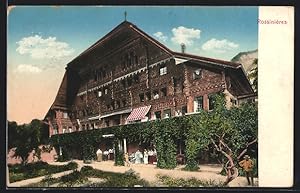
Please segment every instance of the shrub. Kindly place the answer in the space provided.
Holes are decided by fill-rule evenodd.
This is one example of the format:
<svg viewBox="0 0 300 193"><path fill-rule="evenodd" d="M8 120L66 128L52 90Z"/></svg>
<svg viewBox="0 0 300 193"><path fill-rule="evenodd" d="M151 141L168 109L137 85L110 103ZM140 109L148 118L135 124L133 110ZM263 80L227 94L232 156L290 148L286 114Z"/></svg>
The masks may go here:
<svg viewBox="0 0 300 193"><path fill-rule="evenodd" d="M156 176L161 183L169 187L223 187L223 182L219 181L211 180L200 180L193 177L193 178L186 179L180 178L173 178L169 176L165 175L159 175L159 174Z"/></svg>
<svg viewBox="0 0 300 193"><path fill-rule="evenodd" d="M80 172L76 170L71 173L67 175L65 175L60 178L60 182L59 184L60 186L64 186L71 187L77 184L81 184L87 182L88 180L88 179L85 175Z"/></svg>
<svg viewBox="0 0 300 193"><path fill-rule="evenodd" d="M9 178L11 183L14 182L22 180L36 177L51 174L60 172L68 170L73 170L77 168L78 168L78 164L75 162L69 162L68 164L60 166L50 165L48 163L39 161L40 162L29 163L26 165L17 164L9 167Z"/></svg>
<svg viewBox="0 0 300 193"><path fill-rule="evenodd" d="M93 171L93 167L89 166L83 166L80 171L83 173L87 173L88 172Z"/></svg>
<svg viewBox="0 0 300 193"><path fill-rule="evenodd" d="M65 166L67 170L70 169L68 170L73 170L78 168L78 164L76 162L72 161L70 162L66 165Z"/></svg>

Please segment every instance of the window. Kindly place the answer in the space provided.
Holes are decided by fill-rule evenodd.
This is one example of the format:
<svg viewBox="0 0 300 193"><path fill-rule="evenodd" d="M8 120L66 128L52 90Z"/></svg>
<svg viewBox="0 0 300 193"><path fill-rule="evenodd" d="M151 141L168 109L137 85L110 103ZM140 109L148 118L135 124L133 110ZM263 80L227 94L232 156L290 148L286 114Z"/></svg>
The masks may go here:
<svg viewBox="0 0 300 193"><path fill-rule="evenodd" d="M133 77L134 83L139 83L139 76L138 75L134 75Z"/></svg>
<svg viewBox="0 0 300 193"><path fill-rule="evenodd" d="M105 88L104 90L104 94L108 94L108 88Z"/></svg>
<svg viewBox="0 0 300 193"><path fill-rule="evenodd" d="M66 133L67 132L66 128L63 128L62 133Z"/></svg>
<svg viewBox="0 0 300 193"><path fill-rule="evenodd" d="M208 96L209 104L209 110L213 110L215 106L215 96L216 95L212 94Z"/></svg>
<svg viewBox="0 0 300 193"><path fill-rule="evenodd" d="M110 102L112 103L110 105L112 110L116 109L115 108L114 102Z"/></svg>
<svg viewBox="0 0 300 193"><path fill-rule="evenodd" d="M161 111L158 111L154 113L156 119L161 119Z"/></svg>
<svg viewBox="0 0 300 193"><path fill-rule="evenodd" d="M63 118L68 118L68 113L66 112L63 113Z"/></svg>
<svg viewBox="0 0 300 193"><path fill-rule="evenodd" d="M72 131L72 127L69 127L69 133L73 132Z"/></svg>
<svg viewBox="0 0 300 193"><path fill-rule="evenodd" d="M124 78L122 81L121 79L121 83L124 89L125 87L126 89L126 82Z"/></svg>
<svg viewBox="0 0 300 193"><path fill-rule="evenodd" d="M119 108L120 106L120 101L118 101L120 100L116 101L116 108Z"/></svg>
<svg viewBox="0 0 300 193"><path fill-rule="evenodd" d="M133 79L129 78L127 80L127 85L130 86L132 85L132 80Z"/></svg>
<svg viewBox="0 0 300 193"><path fill-rule="evenodd" d="M122 106L125 107L126 105L126 99L123 99L122 102Z"/></svg>
<svg viewBox="0 0 300 193"><path fill-rule="evenodd" d="M128 53L126 56L126 64L128 68L130 65L130 61L131 63L130 59L130 55Z"/></svg>
<svg viewBox="0 0 300 193"><path fill-rule="evenodd" d="M153 96L154 94L153 99L158 99L159 98L159 94L158 90L154 90L156 91L153 91Z"/></svg>
<svg viewBox="0 0 300 193"><path fill-rule="evenodd" d="M175 111L175 116L182 116L182 111L179 109Z"/></svg>
<svg viewBox="0 0 300 193"><path fill-rule="evenodd" d="M166 87L164 88L161 89L162 96L167 96L167 88Z"/></svg>
<svg viewBox="0 0 300 193"><path fill-rule="evenodd" d="M202 70L200 69L198 69L194 71L193 74L193 79L195 80L196 79L200 79L202 76Z"/></svg>
<svg viewBox="0 0 300 193"><path fill-rule="evenodd" d="M182 113L184 116L187 112L187 106L183 106L182 109Z"/></svg>
<svg viewBox="0 0 300 193"><path fill-rule="evenodd" d="M151 93L150 92L146 92L146 100L151 100Z"/></svg>
<svg viewBox="0 0 300 193"><path fill-rule="evenodd" d="M170 118L171 116L171 110L169 109L163 111L164 118Z"/></svg>
<svg viewBox="0 0 300 193"><path fill-rule="evenodd" d="M233 105L237 105L237 100L231 98L230 100L232 104Z"/></svg>
<svg viewBox="0 0 300 193"><path fill-rule="evenodd" d="M98 91L98 97L101 97L102 95L102 91Z"/></svg>
<svg viewBox="0 0 300 193"><path fill-rule="evenodd" d="M97 71L95 71L94 74L94 81L97 81L98 77L97 76Z"/></svg>
<svg viewBox="0 0 300 193"><path fill-rule="evenodd" d="M194 101L194 112L200 112L201 109L202 111L203 107L203 96L198 96L200 97L196 97Z"/></svg>
<svg viewBox="0 0 300 193"><path fill-rule="evenodd" d="M134 52L130 52L130 64L133 65L134 65Z"/></svg>
<svg viewBox="0 0 300 193"><path fill-rule="evenodd" d="M159 71L160 71L160 75L164 75L167 74L167 67L161 67Z"/></svg>
<svg viewBox="0 0 300 193"><path fill-rule="evenodd" d="M139 94L140 102L144 102L144 93L140 93L142 94Z"/></svg>
<svg viewBox="0 0 300 193"><path fill-rule="evenodd" d="M53 134L58 134L58 130L56 129L54 129L53 132Z"/></svg>
<svg viewBox="0 0 300 193"><path fill-rule="evenodd" d="M114 125L120 125L120 119L114 119Z"/></svg>
<svg viewBox="0 0 300 193"><path fill-rule="evenodd" d="M105 123L106 127L109 127L109 120L105 120Z"/></svg>

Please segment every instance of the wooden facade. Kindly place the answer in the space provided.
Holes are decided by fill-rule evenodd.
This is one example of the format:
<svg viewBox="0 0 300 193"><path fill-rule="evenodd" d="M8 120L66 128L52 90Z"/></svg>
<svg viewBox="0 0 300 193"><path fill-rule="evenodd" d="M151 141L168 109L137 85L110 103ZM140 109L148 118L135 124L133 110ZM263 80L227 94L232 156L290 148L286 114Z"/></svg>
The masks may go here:
<svg viewBox="0 0 300 193"><path fill-rule="evenodd" d="M238 105L240 99L244 100L254 96L251 86L240 64L182 53L173 52L138 28L132 23L124 21L114 29L69 63L57 95L45 118L49 122L50 135L90 129L95 129L128 123L127 119L132 112L142 107L150 107L144 118L136 121L144 121L183 115L195 112L200 109L209 110L213 108L211 96L216 93L221 92L225 93L228 105Z"/></svg>

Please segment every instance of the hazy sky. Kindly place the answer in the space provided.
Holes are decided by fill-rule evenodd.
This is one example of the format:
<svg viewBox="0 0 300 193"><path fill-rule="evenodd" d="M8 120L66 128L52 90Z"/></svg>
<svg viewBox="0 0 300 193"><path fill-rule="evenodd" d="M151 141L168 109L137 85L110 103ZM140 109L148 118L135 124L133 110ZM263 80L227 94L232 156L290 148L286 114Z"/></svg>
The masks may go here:
<svg viewBox="0 0 300 193"><path fill-rule="evenodd" d="M180 44L185 43L187 53L203 56L229 60L240 52L257 49L258 29L257 21L258 17L258 7L205 7L191 6L178 7L172 6L158 7L144 7L116 6L112 7L94 6L81 7L77 6L44 6L17 6L10 10L8 15L7 72L7 90L8 120L20 123L29 123L33 118L43 119L49 108L53 102L59 87L65 70L66 64L95 42L106 34L119 24L124 21L124 11L127 11L127 20L174 51L180 51Z"/></svg>

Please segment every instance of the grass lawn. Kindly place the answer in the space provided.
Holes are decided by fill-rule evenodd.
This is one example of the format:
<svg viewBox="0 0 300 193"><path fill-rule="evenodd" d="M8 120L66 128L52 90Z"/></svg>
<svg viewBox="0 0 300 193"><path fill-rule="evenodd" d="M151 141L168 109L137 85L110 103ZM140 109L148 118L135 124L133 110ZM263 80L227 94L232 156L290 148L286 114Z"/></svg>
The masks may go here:
<svg viewBox="0 0 300 193"><path fill-rule="evenodd" d="M12 165L8 165L9 169L9 177L10 183L12 183L18 181L32 178L46 175L51 174L62 172L64 171L76 169L78 166L78 164L74 162L69 162L68 164L64 165L57 166L53 165L49 165L48 163L39 161L40 162L29 163L25 165L19 164Z"/></svg>

